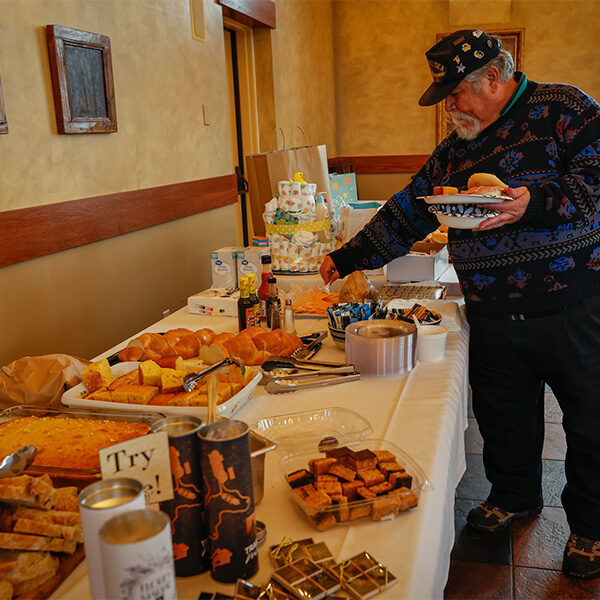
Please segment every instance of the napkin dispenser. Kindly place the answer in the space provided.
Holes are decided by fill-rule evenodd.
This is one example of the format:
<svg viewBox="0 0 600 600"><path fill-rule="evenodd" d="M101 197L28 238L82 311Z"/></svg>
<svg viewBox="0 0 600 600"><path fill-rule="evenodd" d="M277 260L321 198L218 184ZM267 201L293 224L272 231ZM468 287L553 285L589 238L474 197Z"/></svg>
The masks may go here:
<svg viewBox="0 0 600 600"><path fill-rule="evenodd" d="M378 319L352 323L346 327L346 362L355 366L356 371L367 376L380 376L403 375L409 372L416 364L417 331L415 325L410 323L386 319Z"/></svg>

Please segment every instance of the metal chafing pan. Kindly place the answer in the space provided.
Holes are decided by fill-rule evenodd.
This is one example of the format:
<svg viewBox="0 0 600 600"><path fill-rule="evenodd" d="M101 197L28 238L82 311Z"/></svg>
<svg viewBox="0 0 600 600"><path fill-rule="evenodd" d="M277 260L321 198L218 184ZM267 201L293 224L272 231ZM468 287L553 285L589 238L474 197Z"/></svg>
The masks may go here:
<svg viewBox="0 0 600 600"><path fill-rule="evenodd" d="M276 444L250 429L250 446L252 474L254 497L255 506L261 501L264 495L265 454L270 451L276 448Z"/></svg>

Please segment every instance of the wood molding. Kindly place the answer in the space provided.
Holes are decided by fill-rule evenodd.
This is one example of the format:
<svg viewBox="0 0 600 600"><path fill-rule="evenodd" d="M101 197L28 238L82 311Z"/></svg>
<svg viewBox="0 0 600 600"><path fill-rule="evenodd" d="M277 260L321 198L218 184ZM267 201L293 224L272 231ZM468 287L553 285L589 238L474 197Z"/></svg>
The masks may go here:
<svg viewBox="0 0 600 600"><path fill-rule="evenodd" d="M231 174L222 176L144 189L105 195L51 204L0 212L0 267L9 265L117 236L238 202L236 176Z"/></svg>
<svg viewBox="0 0 600 600"><path fill-rule="evenodd" d="M216 0L222 7L223 11L223 15L250 27L264 27L275 28L276 24L276 6L274 0Z"/></svg>
<svg viewBox="0 0 600 600"><path fill-rule="evenodd" d="M400 173L416 173L425 163L430 155L382 155L378 156L346 156L329 158L328 163L330 168L339 168L341 172L353 172L357 174L377 174Z"/></svg>

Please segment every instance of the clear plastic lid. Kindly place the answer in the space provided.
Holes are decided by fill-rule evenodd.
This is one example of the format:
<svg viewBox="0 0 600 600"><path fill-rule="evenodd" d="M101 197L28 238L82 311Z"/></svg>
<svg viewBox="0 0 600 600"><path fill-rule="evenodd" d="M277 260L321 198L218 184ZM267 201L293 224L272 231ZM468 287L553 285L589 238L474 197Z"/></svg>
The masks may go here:
<svg viewBox="0 0 600 600"><path fill-rule="evenodd" d="M286 452L297 452L303 450L316 450L320 442L329 438L334 438L341 445L360 440L372 435L373 431L369 422L359 414L351 410L339 407L330 407L263 418L252 427L258 432L276 443L279 450Z"/></svg>

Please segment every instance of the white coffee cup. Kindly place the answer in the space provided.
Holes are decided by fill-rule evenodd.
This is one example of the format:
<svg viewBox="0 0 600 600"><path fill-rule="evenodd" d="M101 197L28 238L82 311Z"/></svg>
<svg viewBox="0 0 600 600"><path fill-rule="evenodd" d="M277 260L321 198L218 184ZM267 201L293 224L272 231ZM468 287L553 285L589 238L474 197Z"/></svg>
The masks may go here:
<svg viewBox="0 0 600 600"><path fill-rule="evenodd" d="M435 325L423 326L419 327L417 342L417 360L422 361L430 362L442 360L445 355L446 344L448 331L446 327Z"/></svg>

